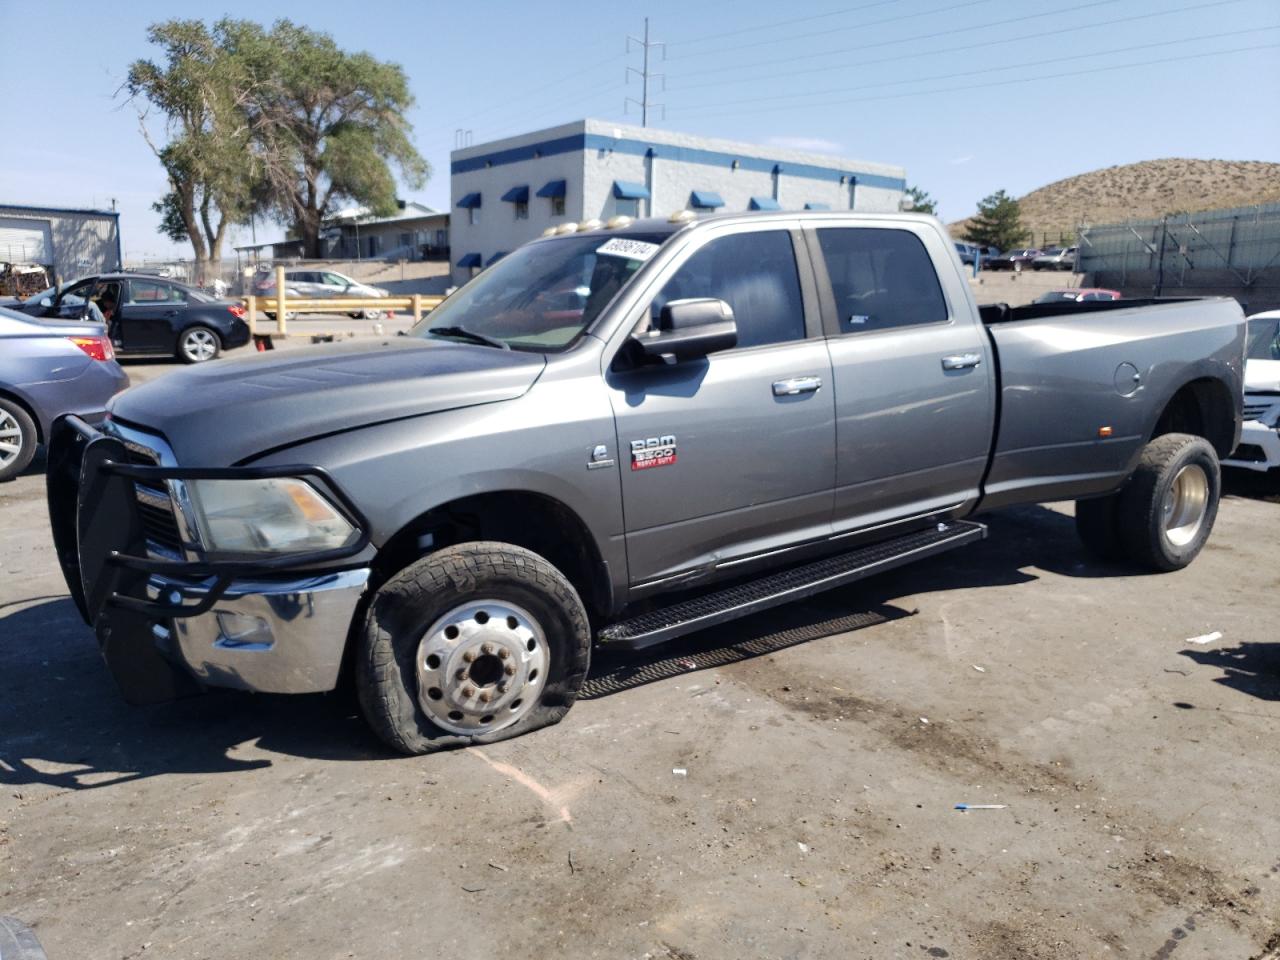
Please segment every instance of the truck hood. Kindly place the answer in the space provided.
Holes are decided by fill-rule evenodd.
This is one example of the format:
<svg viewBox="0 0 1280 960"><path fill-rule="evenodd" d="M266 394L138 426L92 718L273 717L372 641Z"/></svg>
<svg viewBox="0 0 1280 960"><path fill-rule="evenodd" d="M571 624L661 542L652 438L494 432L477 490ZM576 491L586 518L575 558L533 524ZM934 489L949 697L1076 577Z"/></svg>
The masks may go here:
<svg viewBox="0 0 1280 960"><path fill-rule="evenodd" d="M1248 359L1246 363L1245 380L1245 392L1275 392L1280 391L1280 360Z"/></svg>
<svg viewBox="0 0 1280 960"><path fill-rule="evenodd" d="M180 370L121 393L108 405L111 416L165 436L181 466L228 466L265 452L320 436L383 422L519 397L531 387L546 364L542 354L500 350L492 347L399 337L387 340L363 340L254 355L241 360L221 360Z"/></svg>

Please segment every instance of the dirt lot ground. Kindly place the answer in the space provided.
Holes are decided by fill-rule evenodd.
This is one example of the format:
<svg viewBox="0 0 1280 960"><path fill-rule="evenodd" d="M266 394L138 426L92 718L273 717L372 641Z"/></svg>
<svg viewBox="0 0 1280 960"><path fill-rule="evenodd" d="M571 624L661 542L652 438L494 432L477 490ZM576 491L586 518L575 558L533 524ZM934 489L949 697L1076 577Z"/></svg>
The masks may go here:
<svg viewBox="0 0 1280 960"><path fill-rule="evenodd" d="M692 639L644 658L597 658L587 695L560 726L505 744L422 759L392 758L377 745L344 695L297 698L220 694L144 710L123 705L60 581L44 515L42 477L35 472L0 488L0 909L33 925L52 958L406 957L795 958L1270 958L1280 944L1280 737L1280 484L1234 478L1208 549L1187 572L1151 577L1087 562L1075 542L1067 505L995 513L986 543ZM957 812L960 803L1007 804L1004 809ZM132 367L136 380L164 371L159 364ZM1187 640L1215 630L1223 639L1199 646Z"/></svg>

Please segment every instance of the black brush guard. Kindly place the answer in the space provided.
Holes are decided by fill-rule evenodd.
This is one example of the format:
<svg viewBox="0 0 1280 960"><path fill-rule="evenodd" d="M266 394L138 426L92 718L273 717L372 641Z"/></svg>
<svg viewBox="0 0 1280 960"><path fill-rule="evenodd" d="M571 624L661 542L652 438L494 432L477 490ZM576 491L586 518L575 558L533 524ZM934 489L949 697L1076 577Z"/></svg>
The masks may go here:
<svg viewBox="0 0 1280 960"><path fill-rule="evenodd" d="M368 525L364 517L323 470L312 466L189 468L129 464L124 443L72 415L55 422L48 445L47 496L55 548L70 594L86 623L94 628L101 651L126 699L133 703L154 703L199 691L195 681L168 657L161 638L172 634L172 619L198 616L212 610L234 581L335 564L360 554L369 544ZM191 561L148 557L136 500L135 480L163 489L167 480L262 479L283 477L315 478L320 488L344 511L359 533L357 541L339 549L264 558ZM155 601L146 596L146 581L154 574L189 586L198 595L190 602L173 602L166 595Z"/></svg>

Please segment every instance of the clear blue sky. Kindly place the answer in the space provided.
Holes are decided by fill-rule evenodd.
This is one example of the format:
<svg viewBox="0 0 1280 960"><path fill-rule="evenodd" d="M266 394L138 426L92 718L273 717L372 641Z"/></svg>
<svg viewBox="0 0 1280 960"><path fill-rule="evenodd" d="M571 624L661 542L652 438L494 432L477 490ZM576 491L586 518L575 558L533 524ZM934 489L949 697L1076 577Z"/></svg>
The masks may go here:
<svg viewBox="0 0 1280 960"><path fill-rule="evenodd" d="M1280 0L863 0L781 4L759 0L618 4L594 2L338 3L285 4L263 1L187 8L210 17L225 14L267 22L285 16L333 35L346 49L362 49L405 66L418 102L411 115L417 145L435 169L426 188L405 195L443 209L448 203L448 159L456 127L471 129L475 143L588 116L639 122L622 111L624 96L639 97L638 83L624 86L625 67L639 64L639 53L624 54L627 34L640 34L647 13L653 38L667 41L665 92L651 94L667 108L650 124L704 135L800 147L905 166L909 182L930 190L948 221L969 214L980 197L1002 187L1017 196L1053 180L1105 166L1166 156L1280 161ZM74 206L119 204L126 257L191 253L159 236L150 203L166 190L162 171L138 132L135 111L116 94L130 61L152 55L143 35L147 24L175 15L178 6L146 0L106 5L0 0L0 23L9 42L0 63L7 130L0 156L0 202ZM281 236L281 226L258 225L259 240Z"/></svg>

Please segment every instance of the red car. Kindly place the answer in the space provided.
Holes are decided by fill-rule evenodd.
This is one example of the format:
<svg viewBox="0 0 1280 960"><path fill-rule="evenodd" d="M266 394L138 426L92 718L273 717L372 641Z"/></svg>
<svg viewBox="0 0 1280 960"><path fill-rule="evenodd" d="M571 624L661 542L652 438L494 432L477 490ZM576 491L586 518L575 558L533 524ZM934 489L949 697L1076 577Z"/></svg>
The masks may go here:
<svg viewBox="0 0 1280 960"><path fill-rule="evenodd" d="M1066 301L1079 302L1109 301L1122 299L1121 293L1115 290L1102 288L1078 288L1049 291L1043 294L1033 302L1038 304L1049 303L1057 303Z"/></svg>

